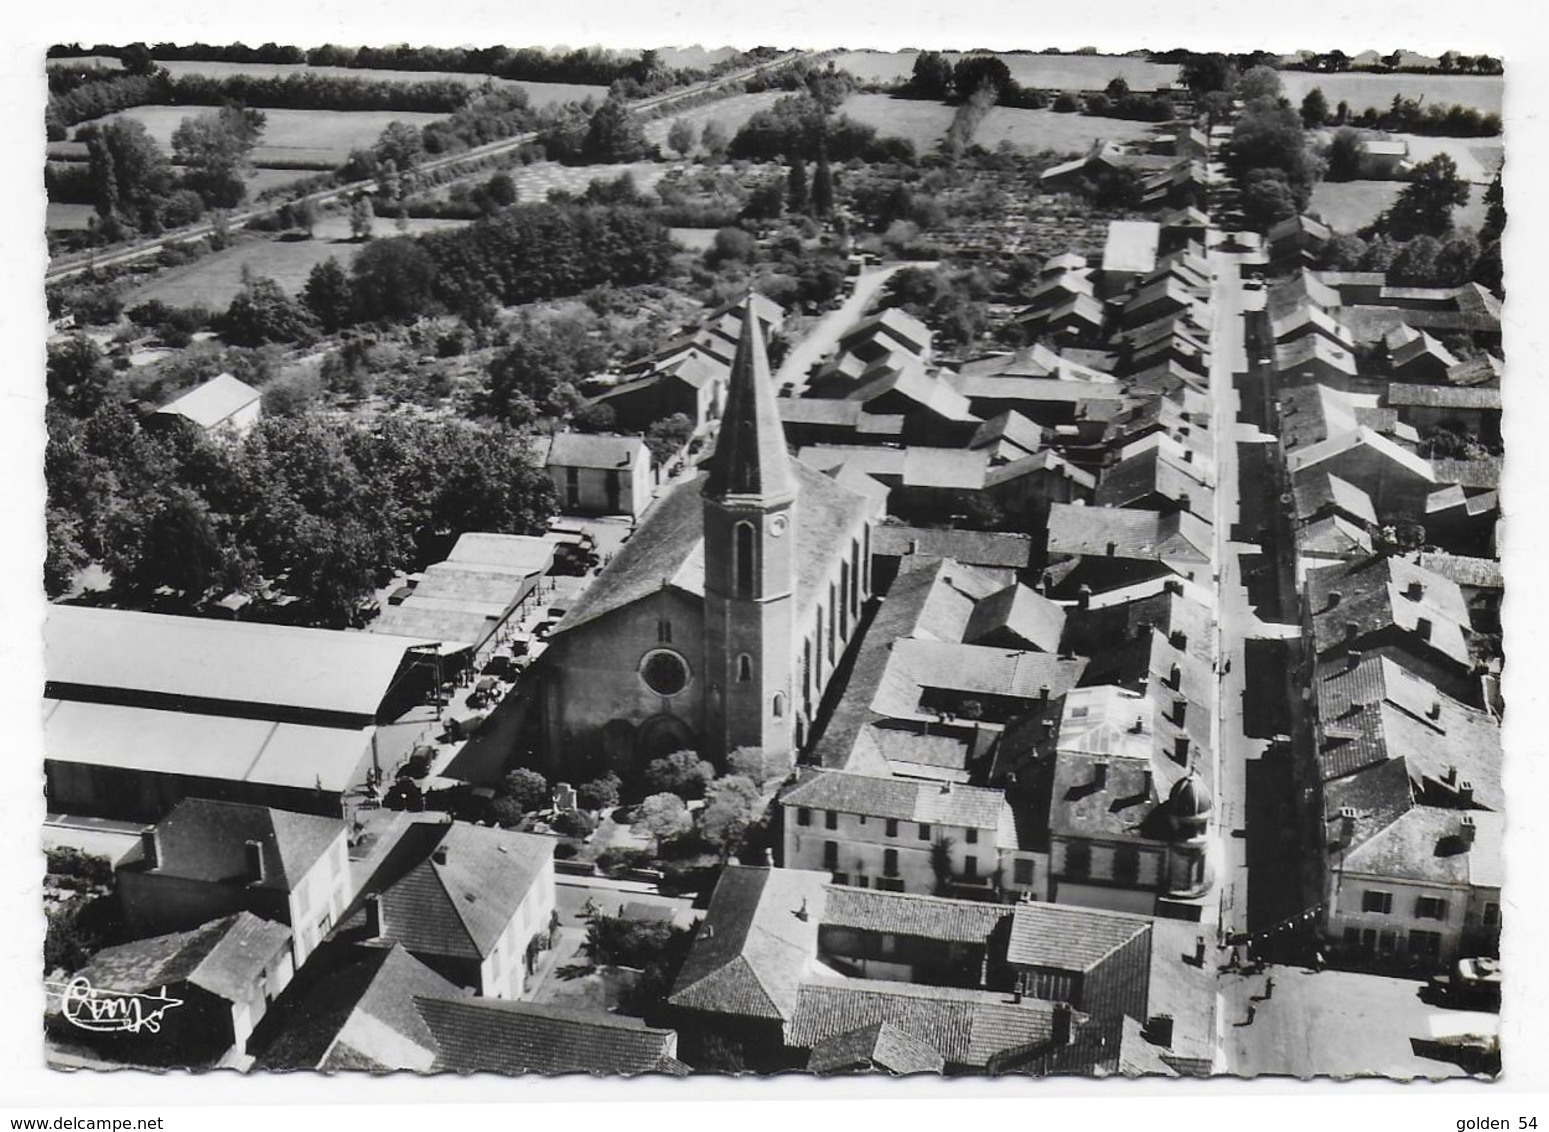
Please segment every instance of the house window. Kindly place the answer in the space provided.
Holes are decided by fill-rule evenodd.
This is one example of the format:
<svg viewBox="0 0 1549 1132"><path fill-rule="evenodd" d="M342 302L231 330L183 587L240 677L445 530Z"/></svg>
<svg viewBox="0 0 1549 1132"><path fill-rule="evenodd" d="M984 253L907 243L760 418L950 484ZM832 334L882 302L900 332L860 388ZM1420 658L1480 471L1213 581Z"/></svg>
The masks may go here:
<svg viewBox="0 0 1549 1132"><path fill-rule="evenodd" d="M838 844L833 841L825 841L823 848L823 867L830 871L836 870L838 862Z"/></svg>
<svg viewBox="0 0 1549 1132"><path fill-rule="evenodd" d="M898 837L898 820L890 818L885 820L885 835L888 837Z"/></svg>
<svg viewBox="0 0 1549 1132"><path fill-rule="evenodd" d="M829 830L837 830L837 811L825 811L825 828Z"/></svg>
<svg viewBox="0 0 1549 1132"><path fill-rule="evenodd" d="M1392 893L1367 890L1362 897L1362 911L1383 914L1391 914L1392 902Z"/></svg>
<svg viewBox="0 0 1549 1132"><path fill-rule="evenodd" d="M978 840L978 829L970 827L966 831L965 838L966 844L977 844Z"/></svg>
<svg viewBox="0 0 1549 1132"><path fill-rule="evenodd" d="M783 693L776 693L773 698L772 705L772 714L775 719L782 719L785 713L785 697Z"/></svg>
<svg viewBox="0 0 1549 1132"><path fill-rule="evenodd" d="M837 605L836 588L834 584L830 582L829 589L829 598L828 607L830 611L828 630L828 658L831 664L836 659L836 623L837 619L833 611Z"/></svg>
<svg viewBox="0 0 1549 1132"><path fill-rule="evenodd" d="M895 849L888 849L884 851L883 868L884 876L890 878L898 876L898 851Z"/></svg>
<svg viewBox="0 0 1549 1132"><path fill-rule="evenodd" d="M918 839L922 841L927 841L931 840L932 830L930 824L921 823L918 828Z"/></svg>
<svg viewBox="0 0 1549 1132"><path fill-rule="evenodd" d="M838 612L839 616L839 632L841 637L848 638L849 630L850 607L851 603L850 596L851 584L849 562L841 562L841 575Z"/></svg>
<svg viewBox="0 0 1549 1132"><path fill-rule="evenodd" d="M852 539L851 554L851 594L852 614L858 618L860 607L860 596L863 585L863 577L861 572L860 553L860 544L858 540Z"/></svg>
<svg viewBox="0 0 1549 1132"><path fill-rule="evenodd" d="M1125 883L1134 883L1138 880L1139 866L1139 853L1133 846L1121 846L1115 850L1113 869L1114 880Z"/></svg>
<svg viewBox="0 0 1549 1132"><path fill-rule="evenodd" d="M333 920L331 911L325 913L318 922L318 935L319 939L325 937L331 928Z"/></svg>
<svg viewBox="0 0 1549 1132"><path fill-rule="evenodd" d="M978 878L978 861L976 856L971 855L966 857L964 867L966 877L971 880Z"/></svg>
<svg viewBox="0 0 1549 1132"><path fill-rule="evenodd" d="M745 522L736 524L734 542L735 596L742 598L750 598L754 595L755 583L755 533L752 524Z"/></svg>
<svg viewBox="0 0 1549 1132"><path fill-rule="evenodd" d="M580 497L579 482L579 470L573 466L565 469L566 489L566 496L568 505L574 507L578 505Z"/></svg>
<svg viewBox="0 0 1549 1132"><path fill-rule="evenodd" d="M879 948L882 955L893 955L896 950L896 936L892 933L881 933L879 937Z"/></svg>
<svg viewBox="0 0 1549 1132"><path fill-rule="evenodd" d="M1415 916L1420 919L1445 920L1447 916L1447 902L1443 899L1431 897L1420 897L1416 899L1415 910Z"/></svg>
<svg viewBox="0 0 1549 1132"><path fill-rule="evenodd" d="M1483 914L1483 922L1485 926L1492 927L1497 926L1500 921L1500 912L1499 905L1493 902L1489 902L1484 905Z"/></svg>
<svg viewBox="0 0 1549 1132"><path fill-rule="evenodd" d="M1028 887L1034 885L1034 864L1032 860L1023 858L1013 860L1013 881L1017 886Z"/></svg>
<svg viewBox="0 0 1549 1132"><path fill-rule="evenodd" d="M1065 873L1074 877L1084 877L1089 874L1091 866L1091 855L1090 848L1087 844L1080 842L1072 842L1066 846L1065 861Z"/></svg>
<svg viewBox="0 0 1549 1132"><path fill-rule="evenodd" d="M1425 930L1413 929L1408 934L1408 950L1411 957L1433 963L1439 959L1442 937L1440 933Z"/></svg>
<svg viewBox="0 0 1549 1132"><path fill-rule="evenodd" d="M799 807L797 811L797 824L803 827L810 826L811 822L811 810L807 807Z"/></svg>
<svg viewBox="0 0 1549 1132"><path fill-rule="evenodd" d="M737 659L737 682L749 682L752 678L752 661L750 655L746 654L740 654Z"/></svg>

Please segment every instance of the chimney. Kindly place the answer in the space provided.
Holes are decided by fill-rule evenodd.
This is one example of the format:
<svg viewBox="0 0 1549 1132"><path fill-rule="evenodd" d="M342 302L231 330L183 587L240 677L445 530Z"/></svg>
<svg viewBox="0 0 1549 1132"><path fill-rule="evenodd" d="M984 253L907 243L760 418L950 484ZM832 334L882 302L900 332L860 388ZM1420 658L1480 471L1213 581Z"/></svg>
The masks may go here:
<svg viewBox="0 0 1549 1132"><path fill-rule="evenodd" d="M443 844L436 846L432 853L432 860L436 865L443 866L447 865L448 855L447 847Z"/></svg>
<svg viewBox="0 0 1549 1132"><path fill-rule="evenodd" d="M1186 463L1192 463L1194 460L1194 451L1189 448L1185 448L1182 455L1183 461Z"/></svg>
<svg viewBox="0 0 1549 1132"><path fill-rule="evenodd" d="M1434 721L1439 720L1441 712L1441 707L1439 699L1432 701L1426 713L1427 718Z"/></svg>
<svg viewBox="0 0 1549 1132"><path fill-rule="evenodd" d="M1362 653L1358 650L1351 649L1347 651L1346 657L1347 661L1347 670L1352 670L1359 666L1362 658Z"/></svg>
<svg viewBox="0 0 1549 1132"><path fill-rule="evenodd" d="M1143 770L1143 781L1142 790L1145 798L1149 799L1153 793L1154 787L1154 772L1149 766Z"/></svg>
<svg viewBox="0 0 1549 1132"><path fill-rule="evenodd" d="M1180 727L1184 725L1187 709L1187 698L1180 696L1175 696L1173 702L1173 720L1174 724Z"/></svg>
<svg viewBox="0 0 1549 1132"><path fill-rule="evenodd" d="M1474 788L1472 782L1465 780L1458 782L1458 798L1461 804L1466 807L1471 807L1473 803ZM1469 838L1471 843L1472 831L1472 817L1465 817L1464 821L1469 825Z"/></svg>
<svg viewBox="0 0 1549 1132"><path fill-rule="evenodd" d="M1186 512L1190 510L1191 502L1189 493L1185 492L1180 492L1177 498L1177 503L1180 510Z"/></svg>
<svg viewBox="0 0 1549 1132"><path fill-rule="evenodd" d="M808 902L807 897L803 896L800 908L795 913L796 918L804 922L808 921L809 917L808 906Z"/></svg>
<svg viewBox="0 0 1549 1132"><path fill-rule="evenodd" d="M1060 1002L1054 1004L1052 1020L1051 1043L1054 1047L1061 1047L1068 1046L1072 1039L1072 1018L1073 1010L1069 1003Z"/></svg>
<svg viewBox="0 0 1549 1132"><path fill-rule="evenodd" d="M1473 817L1465 814L1461 819L1459 830L1459 838L1465 847L1472 847L1475 840L1476 827Z"/></svg>
<svg viewBox="0 0 1549 1132"><path fill-rule="evenodd" d="M1134 734L1145 734L1145 717L1142 715L1137 715L1133 724L1129 730Z"/></svg>
<svg viewBox="0 0 1549 1132"><path fill-rule="evenodd" d="M950 780L944 780L939 791L943 794L950 794L952 791L952 784Z"/></svg>
<svg viewBox="0 0 1549 1132"><path fill-rule="evenodd" d="M1175 738L1174 745L1174 760L1181 765L1187 765L1189 754L1189 739L1187 735L1180 735Z"/></svg>
<svg viewBox="0 0 1549 1132"><path fill-rule="evenodd" d="M1193 956L1193 962L1195 966L1203 967L1205 961L1206 951L1206 944L1205 937L1201 935L1196 937L1196 941Z"/></svg>
<svg viewBox="0 0 1549 1132"><path fill-rule="evenodd" d="M1450 787L1457 785L1458 771L1456 765L1448 765L1444 774L1443 779L1444 784Z"/></svg>
<svg viewBox="0 0 1549 1132"><path fill-rule="evenodd" d="M1082 584L1078 590L1077 604L1079 609L1085 610L1089 609L1092 592L1091 586L1087 584Z"/></svg>
<svg viewBox="0 0 1549 1132"><path fill-rule="evenodd" d="M1179 688L1181 684L1181 669L1176 663L1170 666L1167 679L1167 685L1175 690Z"/></svg>
<svg viewBox="0 0 1549 1132"><path fill-rule="evenodd" d="M1331 610L1339 606L1342 600L1342 596L1341 591L1330 591L1327 595L1327 599L1326 610Z"/></svg>
<svg viewBox="0 0 1549 1132"><path fill-rule="evenodd" d="M1353 807L1341 807L1338 813L1340 821L1340 828L1339 839L1341 846L1347 846L1353 841L1356 812Z"/></svg>
<svg viewBox="0 0 1549 1132"><path fill-rule="evenodd" d="M1106 548L1105 552L1106 556L1115 556L1117 547L1115 542L1111 540L1106 543Z"/></svg>
<svg viewBox="0 0 1549 1132"><path fill-rule="evenodd" d="M1152 1044L1164 1048L1171 1048L1173 1036L1174 1020L1172 1016L1167 1014L1160 1014L1151 1017L1147 1024L1144 1037Z"/></svg>
<svg viewBox="0 0 1549 1132"><path fill-rule="evenodd" d="M1046 737L1052 737L1058 726L1055 720L1043 720L1043 729Z"/></svg>
<svg viewBox="0 0 1549 1132"><path fill-rule="evenodd" d="M1404 593L1405 598L1412 601L1418 601L1423 597L1424 591L1423 583L1419 579L1415 579L1408 582L1405 588Z"/></svg>
<svg viewBox="0 0 1549 1132"><path fill-rule="evenodd" d="M1093 763L1093 784L1096 789L1103 789L1106 787L1109 767L1107 761L1097 761Z"/></svg>
<svg viewBox="0 0 1549 1132"><path fill-rule="evenodd" d="M382 913L380 897L376 892L366 895L364 906L365 924L365 934L367 939L378 939L384 937L384 918Z"/></svg>
<svg viewBox="0 0 1549 1132"><path fill-rule="evenodd" d="M1150 622L1146 621L1139 621L1135 627L1135 639L1139 640L1148 637L1152 630L1152 626Z"/></svg>
<svg viewBox="0 0 1549 1132"><path fill-rule="evenodd" d="M1430 640L1432 628L1432 623L1429 618L1421 617L1416 619L1415 632L1422 640Z"/></svg>
<svg viewBox="0 0 1549 1132"><path fill-rule="evenodd" d="M248 881L254 883L262 883L266 878L263 849L263 842L258 840L248 840L244 842L245 864L245 876Z"/></svg>
<svg viewBox="0 0 1549 1132"><path fill-rule="evenodd" d="M909 555L914 555L918 554L919 548L919 544L917 539L909 539L908 544L907 551Z"/></svg>
<svg viewBox="0 0 1549 1132"><path fill-rule="evenodd" d="M1187 634L1181 630L1174 630L1170 634L1168 639L1170 646L1180 651L1186 649L1188 640Z"/></svg>
<svg viewBox="0 0 1549 1132"><path fill-rule="evenodd" d="M1345 640L1353 640L1359 635L1359 626L1357 622L1348 620L1345 624Z"/></svg>
<svg viewBox="0 0 1549 1132"><path fill-rule="evenodd" d="M159 867L159 839L155 826L142 831L140 835L143 862L146 869L155 869Z"/></svg>
<svg viewBox="0 0 1549 1132"><path fill-rule="evenodd" d="M1042 683L1039 688L1037 701L1040 706L1046 706L1049 700L1051 691L1050 686L1046 683Z"/></svg>
<svg viewBox="0 0 1549 1132"><path fill-rule="evenodd" d="M1183 592L1182 580L1175 578L1170 578L1164 584L1164 591L1168 593L1181 596Z"/></svg>

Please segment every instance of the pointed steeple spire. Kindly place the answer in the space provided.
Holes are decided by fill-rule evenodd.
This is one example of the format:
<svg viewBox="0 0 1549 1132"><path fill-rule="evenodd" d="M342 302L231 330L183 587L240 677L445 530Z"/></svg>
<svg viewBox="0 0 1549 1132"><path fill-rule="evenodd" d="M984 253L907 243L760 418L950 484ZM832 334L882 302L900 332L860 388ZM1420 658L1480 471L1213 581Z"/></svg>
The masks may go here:
<svg viewBox="0 0 1549 1132"><path fill-rule="evenodd" d="M744 496L771 502L794 497L795 485L767 357L764 334L750 296L744 301L741 333L730 376L725 410L703 492L706 497Z"/></svg>

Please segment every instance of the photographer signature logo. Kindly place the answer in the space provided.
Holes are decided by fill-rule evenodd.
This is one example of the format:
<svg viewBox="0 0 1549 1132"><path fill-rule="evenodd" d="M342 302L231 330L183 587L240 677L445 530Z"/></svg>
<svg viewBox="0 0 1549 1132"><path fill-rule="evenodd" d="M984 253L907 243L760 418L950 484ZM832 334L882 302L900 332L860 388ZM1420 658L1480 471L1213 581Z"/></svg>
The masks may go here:
<svg viewBox="0 0 1549 1132"><path fill-rule="evenodd" d="M84 976L76 976L67 983L49 983L49 988L60 994L62 1016L73 1025L84 1030L100 1033L160 1033L164 1015L173 1008L183 1005L183 1000L167 996L164 987L154 994L114 991L96 987Z"/></svg>

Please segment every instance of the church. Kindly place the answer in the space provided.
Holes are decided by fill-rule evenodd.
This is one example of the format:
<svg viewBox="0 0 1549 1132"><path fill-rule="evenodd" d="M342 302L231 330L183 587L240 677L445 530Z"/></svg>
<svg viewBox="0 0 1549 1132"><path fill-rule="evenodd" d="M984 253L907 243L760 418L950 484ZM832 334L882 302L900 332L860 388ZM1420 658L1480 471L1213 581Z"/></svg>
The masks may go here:
<svg viewBox="0 0 1549 1132"><path fill-rule="evenodd" d="M666 491L612 561L555 628L536 667L545 745L550 766L577 780L611 769L626 777L652 759L689 748L722 768L729 753L748 746L792 757L805 742L827 685L853 634L870 589L871 529L884 510L880 500L857 493L789 456L780 420L762 327L753 304L746 303L716 448L702 470Z"/></svg>

